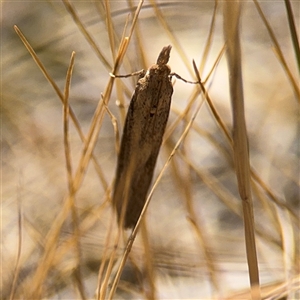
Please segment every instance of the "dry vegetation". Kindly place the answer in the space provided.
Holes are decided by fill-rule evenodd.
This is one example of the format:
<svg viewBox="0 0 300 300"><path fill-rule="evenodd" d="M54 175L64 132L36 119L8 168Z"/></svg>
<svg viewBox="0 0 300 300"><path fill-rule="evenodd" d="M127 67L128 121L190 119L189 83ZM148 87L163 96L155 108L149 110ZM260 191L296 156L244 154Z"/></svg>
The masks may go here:
<svg viewBox="0 0 300 300"><path fill-rule="evenodd" d="M165 1L115 1L81 2L64 0L43 2L3 3L2 30L2 93L1 97L2 177L2 266L2 299L252 299L291 299L300 298L299 255L299 81L300 57L295 24L299 24L300 3L244 1L240 11L237 3L190 1L175 2ZM173 46L169 63L172 70L188 80L201 80L201 84L189 85L175 78L171 112L150 193L147 211L138 227L132 232L122 232L117 226L111 204L111 189L114 178L119 141L126 112L137 78L115 79L108 73L125 74L147 68L154 63L160 50L169 43Z"/></svg>

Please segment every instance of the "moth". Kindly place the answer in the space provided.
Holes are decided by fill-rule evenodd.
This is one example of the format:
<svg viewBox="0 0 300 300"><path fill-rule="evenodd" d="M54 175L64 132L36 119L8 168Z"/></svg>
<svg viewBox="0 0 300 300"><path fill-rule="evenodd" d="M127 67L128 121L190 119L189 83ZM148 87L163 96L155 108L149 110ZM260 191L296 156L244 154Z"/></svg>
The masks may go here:
<svg viewBox="0 0 300 300"><path fill-rule="evenodd" d="M171 47L170 45L163 48L158 57L156 64L152 66L145 72L143 72L138 81L129 106L125 122L118 159L112 201L117 213L118 223L122 225L125 229L134 227L139 217L145 203L147 195L152 179L156 163L169 115L173 88L171 80L172 76L170 67L167 65L170 55Z"/></svg>

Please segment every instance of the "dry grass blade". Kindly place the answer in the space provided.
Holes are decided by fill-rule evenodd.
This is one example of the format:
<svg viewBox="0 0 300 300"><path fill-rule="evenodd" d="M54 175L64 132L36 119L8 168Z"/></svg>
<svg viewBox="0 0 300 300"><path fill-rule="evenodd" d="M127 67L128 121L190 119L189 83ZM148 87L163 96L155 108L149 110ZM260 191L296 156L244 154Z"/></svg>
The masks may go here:
<svg viewBox="0 0 300 300"><path fill-rule="evenodd" d="M55 82L49 74L46 69L42 63L39 59L33 48L32 48L30 44L19 28L15 24L14 29L26 48L31 55L33 59L45 77L49 82L54 89L57 94L62 102L64 101L63 95L59 88ZM71 117L74 118L75 127L77 124L79 128L80 127L75 115Z"/></svg>
<svg viewBox="0 0 300 300"><path fill-rule="evenodd" d="M117 253L117 250L120 238L120 232L122 231L119 231L116 237L114 242L114 246L112 252L108 251L109 247L108 246L111 239L111 235L113 223L111 221L110 227L107 233L106 244L105 250L103 254L102 263L101 263L98 275L97 296L97 300L107 299L106 298L107 292L110 276L112 272ZM103 279L103 276L105 265L108 260L108 263L106 271L106 272Z"/></svg>
<svg viewBox="0 0 300 300"><path fill-rule="evenodd" d="M94 40L85 27L81 21L75 10L68 0L63 0L63 2L66 8L72 17L79 29L87 40L90 45L91 45L97 56L106 68L109 70L111 69L111 66L107 59L106 59Z"/></svg>
<svg viewBox="0 0 300 300"><path fill-rule="evenodd" d="M164 136L164 140L167 140L175 130L183 119L187 116L194 103L196 99L199 94L199 90L195 89L193 93L190 97L190 99L186 107L179 115L172 125L168 126L167 130ZM205 82L208 80L215 70L218 63L225 52L225 46L223 46L219 53L219 54L214 63L206 78L204 82L201 82L200 75L198 76L197 81L200 85L201 87L201 91L205 94L203 95L207 95L205 88L203 84ZM212 107L212 111L216 113L216 111L209 97L208 98L208 102L211 106ZM197 69L197 68L194 62L193 63L193 67ZM225 125L223 125L224 127L225 129ZM218 121L220 118L219 116ZM199 74L197 70L197 73Z"/></svg>
<svg viewBox="0 0 300 300"><path fill-rule="evenodd" d="M69 95L71 80L71 78L73 70L75 57L75 52L73 52L71 58L70 64L67 73L64 96L64 101L63 105L64 111L63 117L64 117L63 121L64 125L64 142L65 152L66 164L68 179L69 191L72 195L72 187L73 183L72 174L72 167L70 151L69 134Z"/></svg>
<svg viewBox="0 0 300 300"><path fill-rule="evenodd" d="M143 35L140 28L138 21L138 18L137 18L133 21L135 22L134 31L134 35L136 42L136 48L140 50L139 53L141 64L145 68L147 67L146 56L144 49L145 51L145 49L143 45ZM134 1L130 0L128 0L128 5L131 11L133 11L135 10ZM144 1L143 1L139 3L140 9L142 6ZM133 32L130 33L133 34Z"/></svg>
<svg viewBox="0 0 300 300"><path fill-rule="evenodd" d="M300 50L297 32L294 19L293 13L290 1L289 0L285 0L286 9L287 11L288 19L291 35L292 40L296 57L298 68L299 73L300 71Z"/></svg>
<svg viewBox="0 0 300 300"><path fill-rule="evenodd" d="M120 147L120 136L118 126L117 120L116 118L109 109L107 105L105 103L105 108L108 114L111 119L111 122L113 126L115 135L115 145L116 153L119 153Z"/></svg>
<svg viewBox="0 0 300 300"><path fill-rule="evenodd" d="M213 35L215 27L216 20L216 16L218 5L218 0L215 0L215 4L210 27L209 34L207 38L207 43L206 41L205 48L203 54L203 56L201 60L201 64L199 68L200 72L201 73L202 73L206 62L208 57L208 55L212 45Z"/></svg>
<svg viewBox="0 0 300 300"><path fill-rule="evenodd" d="M113 68L111 72L112 74L116 74L120 66L122 60L127 50L127 48L128 46L135 28L138 18L140 12L144 1L142 0L140 0L139 4L136 9L135 13L133 17L132 23L128 37L124 37L121 42L117 57L116 58ZM105 103L107 103L106 100Z"/></svg>
<svg viewBox="0 0 300 300"><path fill-rule="evenodd" d="M119 239L119 234L116 238L112 252L109 252L113 226L113 220L111 220L110 225L107 231L106 240L104 246L104 251L101 259L102 261L99 268L98 277L98 283L96 291L96 296L98 300L104 299L106 294L109 280L109 274L111 273L116 255L117 247ZM116 153L118 153L120 148L119 141L119 132L117 123L116 119L109 109L107 105L104 104L107 112L111 119L114 128L116 140L115 145L116 149ZM110 188L107 192L106 197L110 199ZM106 262L108 262L107 270L105 276L104 274ZM103 94L102 97L103 99Z"/></svg>
<svg viewBox="0 0 300 300"><path fill-rule="evenodd" d="M235 167L237 177L239 192L242 201L244 218L245 234L246 248L250 279L252 299L261 299L259 284L259 276L255 238L255 229L250 179L250 168L249 157L248 140L246 127L244 109L243 88L242 67L239 31L239 20L241 11L240 2L228 2L224 3L224 33L227 46L227 54L230 83L229 81L233 116L233 144Z"/></svg>
<svg viewBox="0 0 300 300"><path fill-rule="evenodd" d="M220 127L225 135L229 142L232 143L232 139L230 134L226 126L217 110L214 105L203 84L198 70L196 65L194 61L193 60L193 65L198 81L199 85L200 85L202 93L203 93L208 104L210 108L217 123Z"/></svg>
<svg viewBox="0 0 300 300"><path fill-rule="evenodd" d="M112 21L111 17L111 13L109 1L105 0L107 1L104 1L106 12L106 20L108 35L109 37L110 47L112 51L113 58L115 58L114 55L115 55L114 48L115 50L114 34L114 30Z"/></svg>
<svg viewBox="0 0 300 300"><path fill-rule="evenodd" d="M13 300L16 292L18 279L20 272L21 267L20 263L22 247L22 241L23 229L22 231L23 225L23 221L21 203L19 198L17 203L18 205L18 246L16 263L14 272L12 273L14 274L12 284L10 296L9 300Z"/></svg>
<svg viewBox="0 0 300 300"><path fill-rule="evenodd" d="M146 295L147 299L151 300L155 300L158 299L157 296L156 279L155 274L156 276L155 270L153 252L151 248L151 245L148 230L147 232L146 222L142 222L141 227L141 234L143 242L144 253L145 259L145 275L146 275L149 286L149 287L146 291Z"/></svg>
<svg viewBox="0 0 300 300"><path fill-rule="evenodd" d="M81 271L81 256L79 221L77 210L75 204L75 196L73 188L74 185L73 180L72 172L71 151L69 137L69 94L71 82L75 59L75 52L72 52L69 67L67 71L65 86L64 94L63 117L64 139L65 156L68 181L69 194L69 198L72 215L73 227L73 237L75 242L76 264L76 268L74 274L75 285L78 289L81 299L86 299L83 283Z"/></svg>
<svg viewBox="0 0 300 300"><path fill-rule="evenodd" d="M274 44L275 48L275 52L279 59L290 81L294 91L296 97L298 102L300 102L300 94L298 82L299 81L295 80L289 67L285 59L279 44L273 31L262 10L257 0L253 0L258 11L260 16L262 19L267 29L271 39Z"/></svg>
<svg viewBox="0 0 300 300"><path fill-rule="evenodd" d="M120 112L122 123L124 123L125 117L125 113L124 106L125 108L124 91L124 86L122 82L123 81L117 81L116 86L117 93L118 105L120 108ZM131 39L134 32L140 32L139 31L137 24L139 14L143 6L143 0L141 0L138 5L135 9L132 20L132 22L127 39L128 39L128 44ZM122 35L122 40L125 38L130 15L128 15L124 27ZM134 6L133 8L131 4L131 9L133 12L134 8ZM142 50L141 52L141 56L144 57ZM139 35L138 37L138 44L139 42ZM143 47L139 48L143 50ZM135 34L138 35L137 33Z"/></svg>
<svg viewBox="0 0 300 300"><path fill-rule="evenodd" d="M210 70L206 77L202 82L204 84L206 83L211 76L213 72L216 68L220 61L222 57L225 52L226 48L226 44L225 43L220 51L218 56Z"/></svg>
<svg viewBox="0 0 300 300"><path fill-rule="evenodd" d="M134 29L135 29L139 14L143 5L144 1L145 0L140 0L138 5L135 11L135 13L133 19L132 24L129 35L129 39L131 39L132 33L133 35Z"/></svg>

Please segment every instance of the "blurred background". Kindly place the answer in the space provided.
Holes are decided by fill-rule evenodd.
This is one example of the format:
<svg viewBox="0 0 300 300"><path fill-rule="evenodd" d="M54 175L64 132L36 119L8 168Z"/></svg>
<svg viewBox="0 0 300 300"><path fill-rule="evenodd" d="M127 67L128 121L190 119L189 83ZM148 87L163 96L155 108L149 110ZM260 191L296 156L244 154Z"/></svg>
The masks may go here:
<svg viewBox="0 0 300 300"><path fill-rule="evenodd" d="M2 209L2 299L28 299L38 276L42 285L41 298L54 299L92 299L96 290L100 264L104 261L105 250L113 250L113 241L107 242L110 234L110 223L117 231L109 198L117 161L116 142L118 138L111 116L105 114L93 153L97 163L90 161L75 197L79 228L79 244L72 244L73 230L71 212L58 225L57 216L61 214L68 194L68 185L64 144L63 119L63 104L32 58L14 29L16 24L34 50L50 76L63 93L71 52L76 52L69 102L84 134L88 133L96 108L109 82L114 60L123 32L127 36L138 1L63 2L51 1L29 2L2 2L1 75ZM173 78L174 88L170 117L154 175L155 180L199 104L203 103L187 136L164 173L156 188L147 211L147 235L139 233L119 283L115 299L170 299L250 299L248 294L240 294L249 287L241 201L239 197L230 144L219 127L198 87ZM254 3L243 2L240 23L245 110L249 142L251 166L259 178L252 181L258 257L261 284L268 287L263 292L264 299L296 299L299 294L299 71L293 47L286 8L283 1ZM127 51L118 74L126 74L147 68L155 63L161 48L170 44L172 48L169 64L172 70L187 80L196 80L192 67L192 59L196 62L208 93L226 126L232 131L232 113L229 95L227 63L224 52L223 19L223 3L212 1L144 1ZM107 107L115 118L121 136L125 116L137 78L116 79ZM84 144L70 120L70 140L73 174L79 166ZM259 9L266 19L283 54L285 67ZM295 24L299 26L300 3L292 2ZM78 268L75 252L80 252L80 281L76 276ZM85 37L79 23L87 30L95 45ZM116 264L123 251L121 246L117 251ZM38 269L44 266L45 273L39 277ZM151 277L147 260L151 262ZM128 18L128 28L123 29ZM113 32L113 43L109 35Z"/></svg>

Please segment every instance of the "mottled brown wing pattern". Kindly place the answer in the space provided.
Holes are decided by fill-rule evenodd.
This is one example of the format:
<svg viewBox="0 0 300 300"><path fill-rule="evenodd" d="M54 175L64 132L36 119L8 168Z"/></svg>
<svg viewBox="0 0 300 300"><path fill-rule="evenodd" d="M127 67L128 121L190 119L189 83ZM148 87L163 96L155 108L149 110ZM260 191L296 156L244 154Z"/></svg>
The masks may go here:
<svg viewBox="0 0 300 300"><path fill-rule="evenodd" d="M170 76L170 68L165 64L168 62L171 46L163 48L158 58L157 64L150 67L143 78L139 79L128 110L124 127L117 167L113 198L113 203L117 211L118 219L119 223L122 218L122 214L124 214L124 228L131 228L136 224L145 202L152 179L155 166L169 114L173 89Z"/></svg>

